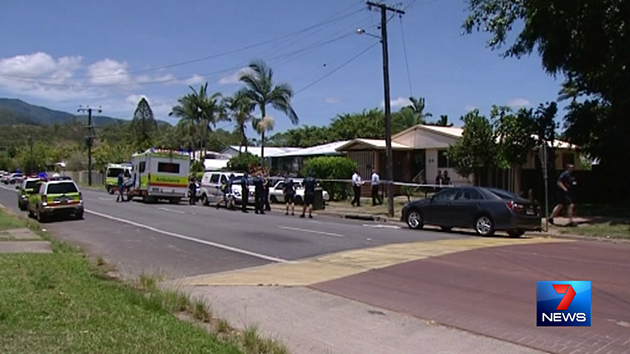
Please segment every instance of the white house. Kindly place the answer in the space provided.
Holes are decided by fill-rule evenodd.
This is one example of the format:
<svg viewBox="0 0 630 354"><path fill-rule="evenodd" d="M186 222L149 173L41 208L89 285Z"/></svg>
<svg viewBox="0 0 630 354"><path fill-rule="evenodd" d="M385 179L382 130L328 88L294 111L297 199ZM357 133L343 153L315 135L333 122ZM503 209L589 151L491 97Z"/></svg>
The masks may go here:
<svg viewBox="0 0 630 354"><path fill-rule="evenodd" d="M276 155L296 151L301 150L301 148L291 147L269 147L265 146L264 151L265 157L272 157ZM231 157L235 156L241 153L241 152L245 152L245 148L237 145L233 145L228 147L221 151L221 154L228 155ZM255 146L247 146L247 152L252 154L256 156L261 156L261 147Z"/></svg>

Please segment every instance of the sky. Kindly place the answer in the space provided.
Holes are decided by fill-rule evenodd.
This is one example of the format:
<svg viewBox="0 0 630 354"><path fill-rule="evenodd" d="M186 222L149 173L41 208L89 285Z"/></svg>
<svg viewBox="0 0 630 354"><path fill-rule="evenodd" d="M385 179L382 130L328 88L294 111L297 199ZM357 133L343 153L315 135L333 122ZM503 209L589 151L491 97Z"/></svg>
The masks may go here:
<svg viewBox="0 0 630 354"><path fill-rule="evenodd" d="M178 98L207 82L209 91L230 95L243 86L237 79L251 60L262 59L274 69L274 81L289 83L295 92L292 103L302 125L327 125L335 115L384 106L382 54L379 38L355 33L358 28L379 37L380 14L367 8L365 1L347 0L292 1L288 0L244 0L182 1L156 0L58 1L6 0L0 17L0 97L18 98L30 103L75 113L78 106L102 107L103 115L130 119L140 98L146 97L157 118L176 123L168 114ZM388 23L391 99L393 112L409 103L408 97L425 97L427 111L438 117L445 114L457 126L461 125L460 116L475 108L488 115L492 104L536 108L538 104L556 100L561 81L546 74L536 53L521 59L500 57L501 51L492 51L485 45L489 35L481 33L463 35L461 25L468 13L465 0L404 0L396 4L393 0L387 4L405 9L405 16L392 18ZM268 113L276 120L275 133L294 127L283 113L272 110ZM231 123L219 122L217 128L232 129Z"/></svg>

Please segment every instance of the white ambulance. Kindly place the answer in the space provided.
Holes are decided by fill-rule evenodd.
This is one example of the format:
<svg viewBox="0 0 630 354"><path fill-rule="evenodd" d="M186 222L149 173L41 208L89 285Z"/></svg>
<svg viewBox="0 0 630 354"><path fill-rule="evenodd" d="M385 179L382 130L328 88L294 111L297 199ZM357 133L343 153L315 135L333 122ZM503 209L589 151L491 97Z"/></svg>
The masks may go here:
<svg viewBox="0 0 630 354"><path fill-rule="evenodd" d="M136 197L141 197L144 202L153 202L159 200L167 200L174 204L180 203L182 199L186 197L188 188L188 179L190 168L190 155L180 153L173 151L160 151L152 149L142 153L134 154L132 157L133 173L132 178L133 184L133 188L131 192L131 198Z"/></svg>

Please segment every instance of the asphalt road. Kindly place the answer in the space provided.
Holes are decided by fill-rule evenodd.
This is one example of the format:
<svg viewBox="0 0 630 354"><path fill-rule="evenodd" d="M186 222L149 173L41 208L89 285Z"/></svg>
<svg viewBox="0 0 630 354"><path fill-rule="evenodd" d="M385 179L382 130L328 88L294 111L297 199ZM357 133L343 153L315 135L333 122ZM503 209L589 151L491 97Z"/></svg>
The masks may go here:
<svg viewBox="0 0 630 354"><path fill-rule="evenodd" d="M263 215L255 215L251 209L247 215L241 212L198 205L145 204L140 202L116 203L114 196L102 192L83 190L86 210L85 219L80 221L62 220L47 223L44 227L66 240L85 248L91 253L101 255L123 273L135 275L142 272L159 272L168 278L210 273L244 268L274 262L287 262L345 250L379 246L384 244L467 237L467 235L427 231L414 231L395 225L383 225L371 222L354 221L331 217L317 217L313 220L289 216L273 211ZM3 185L0 191L0 203L17 211L17 198L14 190Z"/></svg>

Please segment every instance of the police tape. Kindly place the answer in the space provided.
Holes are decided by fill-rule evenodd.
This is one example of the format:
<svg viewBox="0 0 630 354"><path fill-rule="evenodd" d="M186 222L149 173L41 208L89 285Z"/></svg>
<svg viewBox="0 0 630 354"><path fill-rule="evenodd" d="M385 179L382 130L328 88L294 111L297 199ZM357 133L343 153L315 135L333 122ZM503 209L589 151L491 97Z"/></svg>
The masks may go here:
<svg viewBox="0 0 630 354"><path fill-rule="evenodd" d="M391 184L395 186L402 186L420 188L426 188L431 189L444 188L455 187L455 185L421 184L417 183L397 182L391 182L387 180L383 180L381 179L378 186ZM344 183L351 184L354 182L350 179L316 179L317 182L340 183ZM276 181L283 181L287 178L281 177L269 177L268 179ZM371 185L371 182L363 181L361 185ZM300 178L294 178L296 179L303 180Z"/></svg>

